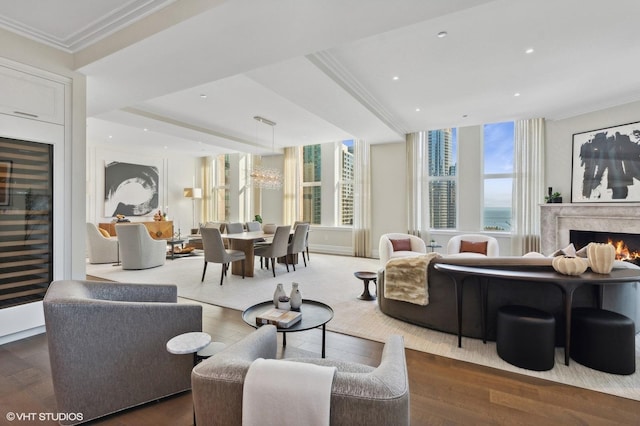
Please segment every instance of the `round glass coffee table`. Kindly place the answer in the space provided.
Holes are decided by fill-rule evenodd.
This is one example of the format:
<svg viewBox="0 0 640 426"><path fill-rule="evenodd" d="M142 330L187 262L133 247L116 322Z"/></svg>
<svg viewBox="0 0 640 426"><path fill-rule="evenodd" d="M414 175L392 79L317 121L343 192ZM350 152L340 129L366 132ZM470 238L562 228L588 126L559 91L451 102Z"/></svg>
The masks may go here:
<svg viewBox="0 0 640 426"><path fill-rule="evenodd" d="M333 318L334 314L333 309L325 303L307 299L303 299L300 311L302 314L300 321L287 328L283 328L277 327L277 331L283 333L283 346L286 346L286 333L304 331L316 328L322 326L322 358L325 358L326 324ZM252 306L246 309L242 313L242 319L249 325L255 328L260 327L256 323L256 317L274 307L273 301L269 300Z"/></svg>

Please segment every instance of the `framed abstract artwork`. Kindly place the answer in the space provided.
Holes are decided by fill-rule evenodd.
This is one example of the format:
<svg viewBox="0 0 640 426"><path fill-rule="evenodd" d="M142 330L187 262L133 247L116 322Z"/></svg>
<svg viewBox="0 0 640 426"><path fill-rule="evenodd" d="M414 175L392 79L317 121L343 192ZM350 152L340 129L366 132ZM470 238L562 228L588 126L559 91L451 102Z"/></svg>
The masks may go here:
<svg viewBox="0 0 640 426"><path fill-rule="evenodd" d="M104 191L105 217L113 217L119 214L127 216L148 216L159 207L159 183L160 179L158 167L150 165L142 165L114 161L105 163L105 187Z"/></svg>
<svg viewBox="0 0 640 426"><path fill-rule="evenodd" d="M0 206L10 206L10 184L12 169L12 161L0 161Z"/></svg>
<svg viewBox="0 0 640 426"><path fill-rule="evenodd" d="M591 203L608 202L640 202L640 122L626 124L579 133L573 134L572 174L571 199L573 203L587 202Z"/></svg>

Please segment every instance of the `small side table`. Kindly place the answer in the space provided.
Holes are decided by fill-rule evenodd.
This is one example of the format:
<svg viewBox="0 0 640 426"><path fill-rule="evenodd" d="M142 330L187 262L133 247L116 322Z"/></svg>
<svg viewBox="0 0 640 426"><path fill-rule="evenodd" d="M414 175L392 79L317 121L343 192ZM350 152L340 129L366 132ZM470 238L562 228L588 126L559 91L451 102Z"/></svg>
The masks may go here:
<svg viewBox="0 0 640 426"><path fill-rule="evenodd" d="M429 250L433 253L436 248L440 248L443 246L436 243L431 243L425 246L431 249Z"/></svg>
<svg viewBox="0 0 640 426"><path fill-rule="evenodd" d="M167 342L166 347L167 351L173 354L186 354L193 353L193 359L194 367L198 362L198 351L202 350L208 347L211 341L211 337L209 334L202 332L188 332L176 336L172 338ZM193 424L196 425L195 411L194 409L193 418Z"/></svg>
<svg viewBox="0 0 640 426"><path fill-rule="evenodd" d="M377 273L373 272L363 271L359 271L354 273L355 277L363 281L363 285L364 287L363 292L358 298L362 300L375 300L376 296L372 295L369 291L369 282L373 281L376 286L377 291Z"/></svg>
<svg viewBox="0 0 640 426"><path fill-rule="evenodd" d="M185 354L194 353L194 367L197 363L198 359L198 351L199 351L207 347L211 341L211 337L209 334L202 332L189 332L178 335L172 338L167 342L166 347L167 351L173 354Z"/></svg>

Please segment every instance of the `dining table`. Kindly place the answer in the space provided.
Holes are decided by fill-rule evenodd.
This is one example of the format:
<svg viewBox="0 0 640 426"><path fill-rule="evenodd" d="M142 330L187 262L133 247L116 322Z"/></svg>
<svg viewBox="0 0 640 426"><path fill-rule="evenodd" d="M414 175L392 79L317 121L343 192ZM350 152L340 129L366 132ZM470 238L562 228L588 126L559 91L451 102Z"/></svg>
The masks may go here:
<svg viewBox="0 0 640 426"><path fill-rule="evenodd" d="M268 233L261 231L253 231L251 232L247 232L227 234L222 234L223 240L228 240L230 249L243 251L245 255L245 268L244 275L247 277L254 277L254 243L260 241L266 241L268 244L273 238L274 234ZM232 274L242 276L243 272L242 267L242 261L234 261L232 264Z"/></svg>

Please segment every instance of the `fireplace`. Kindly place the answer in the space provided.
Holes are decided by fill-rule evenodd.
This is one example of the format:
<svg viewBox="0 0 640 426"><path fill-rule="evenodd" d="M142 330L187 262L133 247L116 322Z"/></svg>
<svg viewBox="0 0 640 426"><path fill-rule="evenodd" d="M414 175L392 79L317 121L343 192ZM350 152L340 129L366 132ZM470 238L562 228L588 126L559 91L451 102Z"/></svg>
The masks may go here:
<svg viewBox="0 0 640 426"><path fill-rule="evenodd" d="M567 203L563 204L541 204L541 252L547 256L557 250L565 247L571 242L575 243L574 239L570 237L570 230L575 230L614 233L625 233L640 236L640 203L626 203L616 204L608 203L596 204ZM632 244L627 241L627 245Z"/></svg>
<svg viewBox="0 0 640 426"><path fill-rule="evenodd" d="M569 234L570 240L574 245L577 251L592 242L612 244L616 249L616 260L628 261L640 266L640 235L631 233L594 231L574 230L570 230Z"/></svg>

